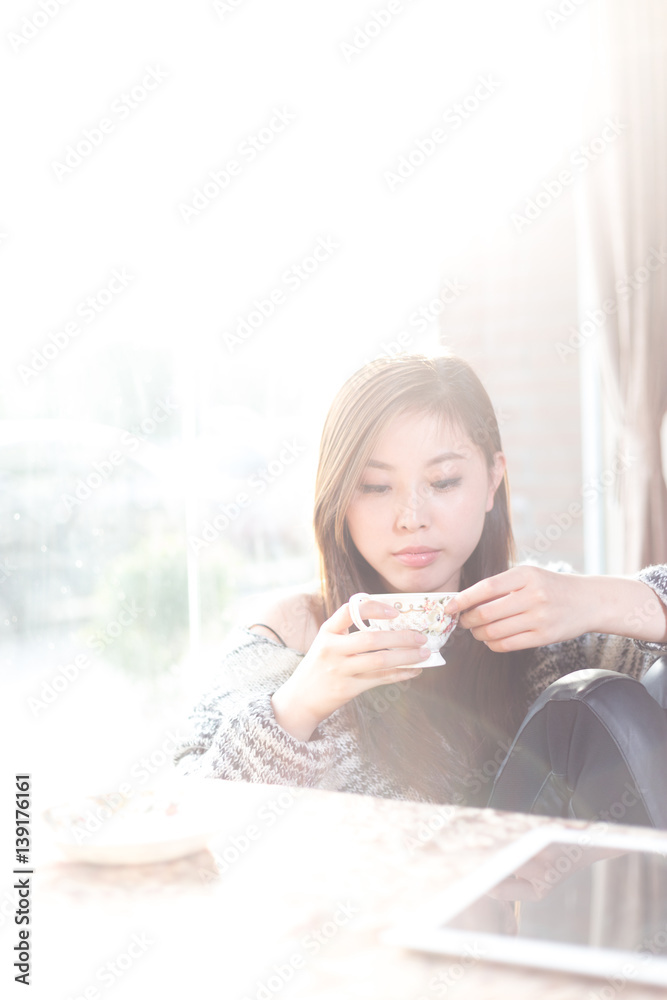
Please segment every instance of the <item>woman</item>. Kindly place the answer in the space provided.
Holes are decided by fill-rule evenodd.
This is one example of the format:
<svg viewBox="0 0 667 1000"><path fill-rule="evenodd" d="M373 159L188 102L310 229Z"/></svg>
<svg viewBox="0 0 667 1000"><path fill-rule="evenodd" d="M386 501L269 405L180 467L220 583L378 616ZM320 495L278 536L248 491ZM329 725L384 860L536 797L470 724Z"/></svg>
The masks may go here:
<svg viewBox="0 0 667 1000"><path fill-rule="evenodd" d="M493 777L531 703L556 678L585 667L601 667L639 677L667 648L667 567L649 567L634 578L588 577L528 565L516 566L509 511L509 492L498 426L489 397L469 365L458 357L413 355L370 362L348 380L335 399L325 423L317 477L314 527L321 558L321 592L293 596L267 609L260 621L235 634L217 685L191 715L192 729L175 756L183 773L240 780L303 785L391 797L481 805L487 801ZM458 591L459 624L447 646L447 666L421 671L424 638L410 630L382 632L382 649L378 649L378 633L354 631L347 602L352 594ZM388 606L367 600L360 606L363 618L394 613Z"/></svg>

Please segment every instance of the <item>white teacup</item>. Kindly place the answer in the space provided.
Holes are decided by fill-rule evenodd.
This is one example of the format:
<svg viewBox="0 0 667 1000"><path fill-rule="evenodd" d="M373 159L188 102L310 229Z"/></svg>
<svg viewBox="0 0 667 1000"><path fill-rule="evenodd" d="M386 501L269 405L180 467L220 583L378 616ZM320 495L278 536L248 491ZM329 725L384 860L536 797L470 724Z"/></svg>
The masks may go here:
<svg viewBox="0 0 667 1000"><path fill-rule="evenodd" d="M419 666L426 667L437 666L447 663L439 653L457 624L458 614L452 616L445 614L443 609L450 600L458 596L454 591L450 593L433 593L355 594L349 600L348 604L353 623L361 630L392 630L411 629L423 633L427 638L427 647L431 652L431 657ZM369 600L377 601L391 605L400 612L395 618L369 619L370 624L366 625L359 612L360 603Z"/></svg>

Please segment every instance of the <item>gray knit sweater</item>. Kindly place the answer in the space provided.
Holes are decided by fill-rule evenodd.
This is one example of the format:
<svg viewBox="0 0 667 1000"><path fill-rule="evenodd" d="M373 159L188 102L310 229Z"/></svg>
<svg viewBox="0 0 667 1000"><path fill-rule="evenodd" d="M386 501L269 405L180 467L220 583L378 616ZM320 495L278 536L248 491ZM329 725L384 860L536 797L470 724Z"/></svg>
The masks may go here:
<svg viewBox="0 0 667 1000"><path fill-rule="evenodd" d="M308 741L301 741L285 731L275 720L271 704L271 696L290 676L304 655L247 629L237 628L230 634L219 677L210 691L201 699L190 716L187 732L173 754L178 770L183 774L232 780L313 787L404 799L418 799L424 797L364 753L353 715L346 704L321 723ZM525 709L553 681L569 672L592 667L617 670L639 679L657 657L667 654L667 645L637 641L617 636L589 633L574 639L537 648L527 681ZM653 566L636 574L635 578L649 585L667 606L667 566ZM391 697L385 699L387 710L391 710ZM383 686L386 697L390 688L398 685ZM442 739L434 728L434 739Z"/></svg>

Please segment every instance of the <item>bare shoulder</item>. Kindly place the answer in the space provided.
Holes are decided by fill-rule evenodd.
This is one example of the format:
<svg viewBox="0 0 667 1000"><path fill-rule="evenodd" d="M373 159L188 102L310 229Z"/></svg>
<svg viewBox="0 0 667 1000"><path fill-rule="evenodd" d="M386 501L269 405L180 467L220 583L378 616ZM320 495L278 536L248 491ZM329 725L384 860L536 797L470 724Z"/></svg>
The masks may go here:
<svg viewBox="0 0 667 1000"><path fill-rule="evenodd" d="M288 647L306 653L310 647L324 621L322 599L320 594L314 591L289 594L269 604L258 612L253 621L269 627L265 629L258 624L252 630L275 640L277 634Z"/></svg>

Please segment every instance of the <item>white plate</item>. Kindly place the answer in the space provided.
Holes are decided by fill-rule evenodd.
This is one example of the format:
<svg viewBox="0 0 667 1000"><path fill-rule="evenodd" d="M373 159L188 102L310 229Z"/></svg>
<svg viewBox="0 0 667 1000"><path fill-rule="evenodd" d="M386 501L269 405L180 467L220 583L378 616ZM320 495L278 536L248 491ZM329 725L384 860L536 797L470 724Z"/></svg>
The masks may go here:
<svg viewBox="0 0 667 1000"><path fill-rule="evenodd" d="M69 860L95 864L137 864L161 862L185 856L206 848L210 839L229 824L229 817L221 807L221 798L214 782L199 782L195 780L155 789L137 790L127 796L112 792L89 796L50 808L43 815L60 850Z"/></svg>

